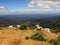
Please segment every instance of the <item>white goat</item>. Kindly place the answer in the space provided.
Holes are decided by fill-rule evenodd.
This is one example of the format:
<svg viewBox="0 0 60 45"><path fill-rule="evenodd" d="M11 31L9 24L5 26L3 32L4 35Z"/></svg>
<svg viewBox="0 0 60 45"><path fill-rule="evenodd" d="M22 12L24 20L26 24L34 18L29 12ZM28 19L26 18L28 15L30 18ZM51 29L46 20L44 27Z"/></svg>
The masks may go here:
<svg viewBox="0 0 60 45"><path fill-rule="evenodd" d="M17 25L17 28L20 28L20 25Z"/></svg>
<svg viewBox="0 0 60 45"><path fill-rule="evenodd" d="M36 25L36 27L38 30L42 29L42 27L38 25Z"/></svg>
<svg viewBox="0 0 60 45"><path fill-rule="evenodd" d="M7 27L12 28L13 28L13 25L11 25Z"/></svg>

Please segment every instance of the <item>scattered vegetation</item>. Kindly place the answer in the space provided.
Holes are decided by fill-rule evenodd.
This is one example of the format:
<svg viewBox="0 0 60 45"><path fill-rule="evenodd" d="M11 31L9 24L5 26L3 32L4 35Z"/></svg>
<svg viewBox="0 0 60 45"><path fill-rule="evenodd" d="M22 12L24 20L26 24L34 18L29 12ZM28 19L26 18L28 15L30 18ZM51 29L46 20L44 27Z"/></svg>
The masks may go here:
<svg viewBox="0 0 60 45"><path fill-rule="evenodd" d="M52 25L49 27L54 30L54 33L60 32L60 17L59 17L56 22Z"/></svg>
<svg viewBox="0 0 60 45"><path fill-rule="evenodd" d="M38 32L32 36L31 39L39 41L46 41L46 40L42 34Z"/></svg>
<svg viewBox="0 0 60 45"><path fill-rule="evenodd" d="M40 29L39 31L37 31L37 33L33 34L30 38L29 36L24 37L24 39L29 40L29 39L35 40L35 41L46 41L47 42L47 39L44 36L45 36L45 34L41 33ZM58 40L51 40L48 42L54 45L59 45L60 35L58 36ZM20 25L20 28L19 28L20 30L26 30L29 25L28 24L22 24ZM56 30L58 30L58 29L54 28L50 30L52 32L54 33L54 31L56 31L55 33L58 32ZM14 42L14 44L19 44L21 42L17 40L18 42ZM31 26L31 28L30 29L35 29L36 27L33 26L33 27ZM28 34L27 32L26 34ZM20 33L20 32L19 32ZM20 34L19 34L20 35ZM19 37L20 38L20 37Z"/></svg>
<svg viewBox="0 0 60 45"><path fill-rule="evenodd" d="M27 40L30 38L27 36L24 38Z"/></svg>
<svg viewBox="0 0 60 45"><path fill-rule="evenodd" d="M33 30L34 29L36 28L33 26L32 27L28 27Z"/></svg>
<svg viewBox="0 0 60 45"><path fill-rule="evenodd" d="M57 39L52 40L48 41L54 45L60 45L60 35L59 33Z"/></svg>
<svg viewBox="0 0 60 45"><path fill-rule="evenodd" d="M27 26L25 24L21 24L20 28L18 29L23 30L27 29Z"/></svg>
<svg viewBox="0 0 60 45"><path fill-rule="evenodd" d="M59 41L57 40L50 40L50 44L51 43L54 45L59 45Z"/></svg>
<svg viewBox="0 0 60 45"><path fill-rule="evenodd" d="M58 41L60 41L60 34L58 34L58 38L57 36Z"/></svg>
<svg viewBox="0 0 60 45"><path fill-rule="evenodd" d="M2 26L1 28L0 26L0 30L3 30Z"/></svg>
<svg viewBox="0 0 60 45"><path fill-rule="evenodd" d="M50 29L50 32L54 33L54 30L52 29Z"/></svg>

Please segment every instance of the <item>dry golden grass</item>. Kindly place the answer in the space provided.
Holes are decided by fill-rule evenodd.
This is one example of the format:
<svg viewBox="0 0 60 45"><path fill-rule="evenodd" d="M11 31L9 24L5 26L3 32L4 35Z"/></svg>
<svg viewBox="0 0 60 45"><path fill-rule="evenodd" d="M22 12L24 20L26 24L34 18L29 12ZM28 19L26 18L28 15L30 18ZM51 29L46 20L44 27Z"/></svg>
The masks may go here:
<svg viewBox="0 0 60 45"><path fill-rule="evenodd" d="M49 40L57 39L58 35L57 34L45 31L42 31L42 33L46 35L44 36Z"/></svg>
<svg viewBox="0 0 60 45"><path fill-rule="evenodd" d="M38 31L29 29L26 31L25 29L24 31L16 29L17 28L10 28L12 29L5 27L7 28L5 28L2 30L0 30L0 45L53 45L47 42L37 41L29 39L30 40L26 40L25 37L28 36L30 37L31 36ZM45 34L46 34L46 38L48 39L52 39L58 36L54 35L56 34L49 33L44 31L45 32L41 32ZM52 36L54 37L51 37Z"/></svg>

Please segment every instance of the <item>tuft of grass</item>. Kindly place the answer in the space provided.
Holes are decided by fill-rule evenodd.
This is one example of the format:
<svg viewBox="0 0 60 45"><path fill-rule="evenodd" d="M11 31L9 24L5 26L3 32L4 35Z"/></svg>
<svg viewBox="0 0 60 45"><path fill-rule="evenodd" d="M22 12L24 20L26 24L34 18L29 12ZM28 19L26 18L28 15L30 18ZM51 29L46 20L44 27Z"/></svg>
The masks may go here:
<svg viewBox="0 0 60 45"><path fill-rule="evenodd" d="M0 30L3 30L2 26L1 28L0 26Z"/></svg>
<svg viewBox="0 0 60 45"><path fill-rule="evenodd" d="M27 36L24 38L27 40L30 38Z"/></svg>

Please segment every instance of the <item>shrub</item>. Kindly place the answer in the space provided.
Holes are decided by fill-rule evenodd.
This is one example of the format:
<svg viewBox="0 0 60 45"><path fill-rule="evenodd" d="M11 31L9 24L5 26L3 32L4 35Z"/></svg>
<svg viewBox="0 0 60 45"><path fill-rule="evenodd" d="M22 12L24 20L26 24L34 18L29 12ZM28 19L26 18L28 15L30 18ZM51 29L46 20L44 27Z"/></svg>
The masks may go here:
<svg viewBox="0 0 60 45"><path fill-rule="evenodd" d="M54 33L54 30L52 29L50 29L50 32Z"/></svg>
<svg viewBox="0 0 60 45"><path fill-rule="evenodd" d="M30 38L27 36L24 38L28 40Z"/></svg>
<svg viewBox="0 0 60 45"><path fill-rule="evenodd" d="M60 34L58 34L58 38L57 36L58 41L60 41Z"/></svg>
<svg viewBox="0 0 60 45"><path fill-rule="evenodd" d="M0 30L3 30L2 26L1 28L0 26Z"/></svg>
<svg viewBox="0 0 60 45"><path fill-rule="evenodd" d="M50 40L50 44L51 43L54 45L59 45L59 44L58 40Z"/></svg>
<svg viewBox="0 0 60 45"><path fill-rule="evenodd" d="M32 26L32 27L29 28L32 29L32 30L36 28Z"/></svg>
<svg viewBox="0 0 60 45"><path fill-rule="evenodd" d="M46 40L42 34L38 33L34 34L31 38L31 39L39 41L46 41Z"/></svg>
<svg viewBox="0 0 60 45"><path fill-rule="evenodd" d="M60 34L60 17L58 17L56 21L52 26L51 28L58 29L58 30Z"/></svg>
<svg viewBox="0 0 60 45"><path fill-rule="evenodd" d="M27 26L25 24L21 24L20 29L23 30L27 29Z"/></svg>

